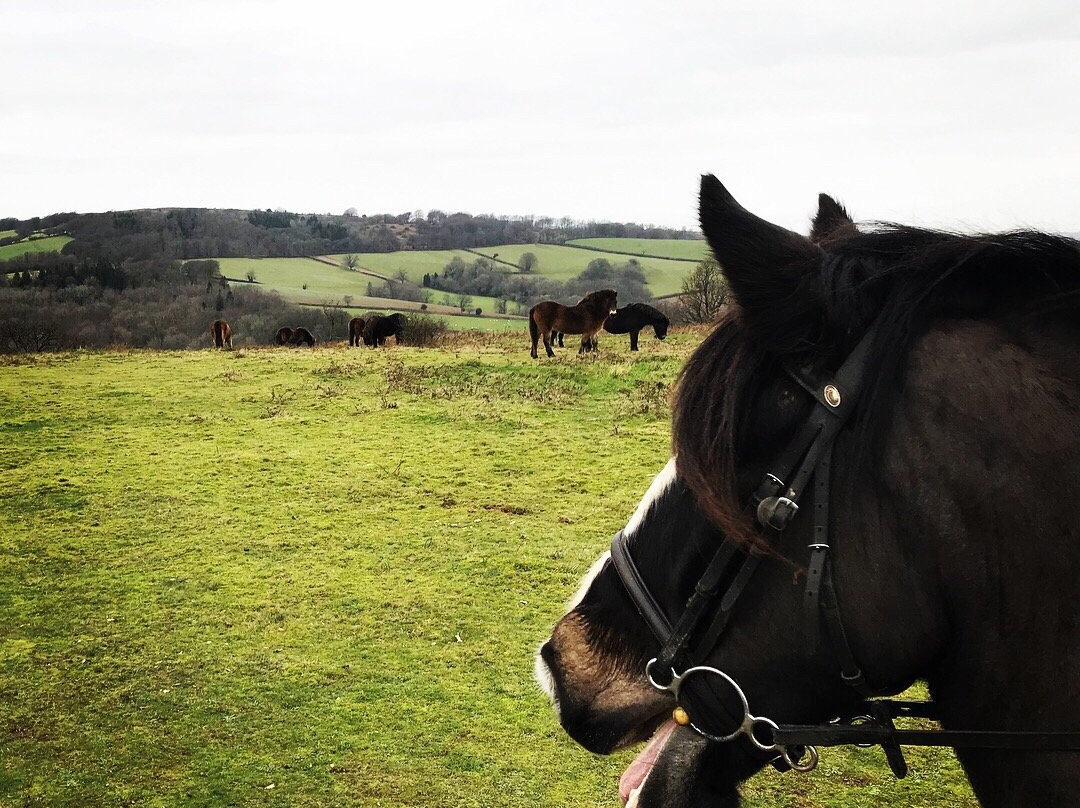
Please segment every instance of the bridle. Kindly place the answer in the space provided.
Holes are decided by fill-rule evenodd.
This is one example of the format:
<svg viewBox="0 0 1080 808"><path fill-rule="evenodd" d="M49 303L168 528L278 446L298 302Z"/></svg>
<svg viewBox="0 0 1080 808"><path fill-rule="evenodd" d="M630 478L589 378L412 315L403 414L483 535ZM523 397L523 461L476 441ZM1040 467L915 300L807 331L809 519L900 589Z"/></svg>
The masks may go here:
<svg viewBox="0 0 1080 808"><path fill-rule="evenodd" d="M893 774L902 779L908 770L900 746L935 746L1035 750L1080 750L1080 732L1057 732L897 729L893 720L899 717L937 719L938 713L934 702L884 699L868 683L852 651L839 610L832 573L829 512L832 450L836 438L852 417L868 370L867 364L876 332L875 322L833 375L811 365L785 370L815 401L812 412L752 495L749 504L761 529L775 537L800 513L800 500L813 482L813 529L806 574L804 601L811 624L821 626L840 670L840 678L861 696L857 710L821 725L791 725L752 715L744 691L732 677L720 669L702 664L726 629L735 605L762 559L725 537L700 577L681 615L672 623L647 586L629 552L628 537L621 531L612 539L611 560L634 605L659 642L661 651L646 665L645 674L652 686L675 697L674 719L713 741L726 742L742 737L763 753L772 754L776 768L811 771L820 760L816 746L881 745Z"/></svg>

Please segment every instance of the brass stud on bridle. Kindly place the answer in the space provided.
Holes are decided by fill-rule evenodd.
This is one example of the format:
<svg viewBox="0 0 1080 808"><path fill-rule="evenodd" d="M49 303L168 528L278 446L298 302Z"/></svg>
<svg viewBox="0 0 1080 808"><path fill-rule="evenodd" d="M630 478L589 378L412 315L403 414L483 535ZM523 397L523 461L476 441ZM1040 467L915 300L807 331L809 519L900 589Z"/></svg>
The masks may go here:
<svg viewBox="0 0 1080 808"><path fill-rule="evenodd" d="M829 384L824 387L823 393L823 397L826 403L831 407L836 408L841 404L841 395L839 390L834 384Z"/></svg>

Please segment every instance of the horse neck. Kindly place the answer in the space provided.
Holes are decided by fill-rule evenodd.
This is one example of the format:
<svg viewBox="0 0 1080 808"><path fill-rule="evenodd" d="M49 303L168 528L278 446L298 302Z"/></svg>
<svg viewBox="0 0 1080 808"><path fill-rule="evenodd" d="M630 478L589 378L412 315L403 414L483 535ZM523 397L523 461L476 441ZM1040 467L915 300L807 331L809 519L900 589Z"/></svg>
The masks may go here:
<svg viewBox="0 0 1080 808"><path fill-rule="evenodd" d="M1078 399L1074 338L1032 325L1007 330L994 323L955 320L928 333L912 353L903 396L893 422L883 475L889 482L878 505L878 523L893 515L900 527L890 575L919 578L916 591L902 586L891 595L907 600L913 619L931 622L926 646L933 658L919 660L948 728L1080 731L1080 652L1080 621L1076 619L1077 583L1080 578L1080 532L1074 511L1080 492L1080 416L1070 404ZM959 755L984 806L1069 804L1080 791L1080 769L1073 754L1040 755L963 751ZM862 561L882 569L883 558L867 553Z"/></svg>

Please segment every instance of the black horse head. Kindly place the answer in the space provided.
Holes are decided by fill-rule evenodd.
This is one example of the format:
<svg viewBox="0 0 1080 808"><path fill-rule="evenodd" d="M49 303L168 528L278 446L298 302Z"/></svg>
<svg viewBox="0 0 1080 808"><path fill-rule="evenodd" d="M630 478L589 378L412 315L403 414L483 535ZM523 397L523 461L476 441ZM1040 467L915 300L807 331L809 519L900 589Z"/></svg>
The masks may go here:
<svg viewBox="0 0 1080 808"><path fill-rule="evenodd" d="M809 365L833 373L869 331L866 371L856 413L834 440L829 529L833 542L833 576L850 645L868 680L885 693L900 692L916 679L928 680L947 729L1027 729L1070 730L1080 725L1075 689L1080 679L1080 528L1072 510L1080 494L1080 376L1075 359L1080 343L1080 249L1074 241L1036 233L966 236L891 226L860 234L840 206L824 196L812 240L769 223L744 210L714 177L706 176L701 189L701 225L736 300L681 373L674 413L674 458L655 480L623 532L645 584L672 621L682 612L703 570L724 538L763 560L739 599L728 627L702 660L739 682L754 713L787 723L822 722L857 705L859 696L844 681L817 614L808 617L802 601L813 519L800 513L781 534L763 534L747 505L756 487L805 423L815 402L788 370ZM651 686L644 669L660 647L606 555L600 558L536 659L537 678L554 700L564 729L581 745L602 754L652 739L622 779L623 798L642 808L738 804L736 785L775 758L743 738L719 744L671 722L672 696ZM1076 755L966 750L958 755L984 805L1071 805L1080 786Z"/></svg>

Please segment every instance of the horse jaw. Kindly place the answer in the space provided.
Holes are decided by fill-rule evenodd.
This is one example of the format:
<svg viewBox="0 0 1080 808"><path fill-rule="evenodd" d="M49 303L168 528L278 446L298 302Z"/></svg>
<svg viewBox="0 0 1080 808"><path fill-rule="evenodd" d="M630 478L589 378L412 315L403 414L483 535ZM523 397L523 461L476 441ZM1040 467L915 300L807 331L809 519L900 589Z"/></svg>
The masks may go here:
<svg viewBox="0 0 1080 808"><path fill-rule="evenodd" d="M686 727L677 727L664 742L644 779L627 794L622 794L626 808L736 808L741 804L736 785L763 767L764 760L744 754L741 744L711 742ZM631 763L631 769L639 762Z"/></svg>

